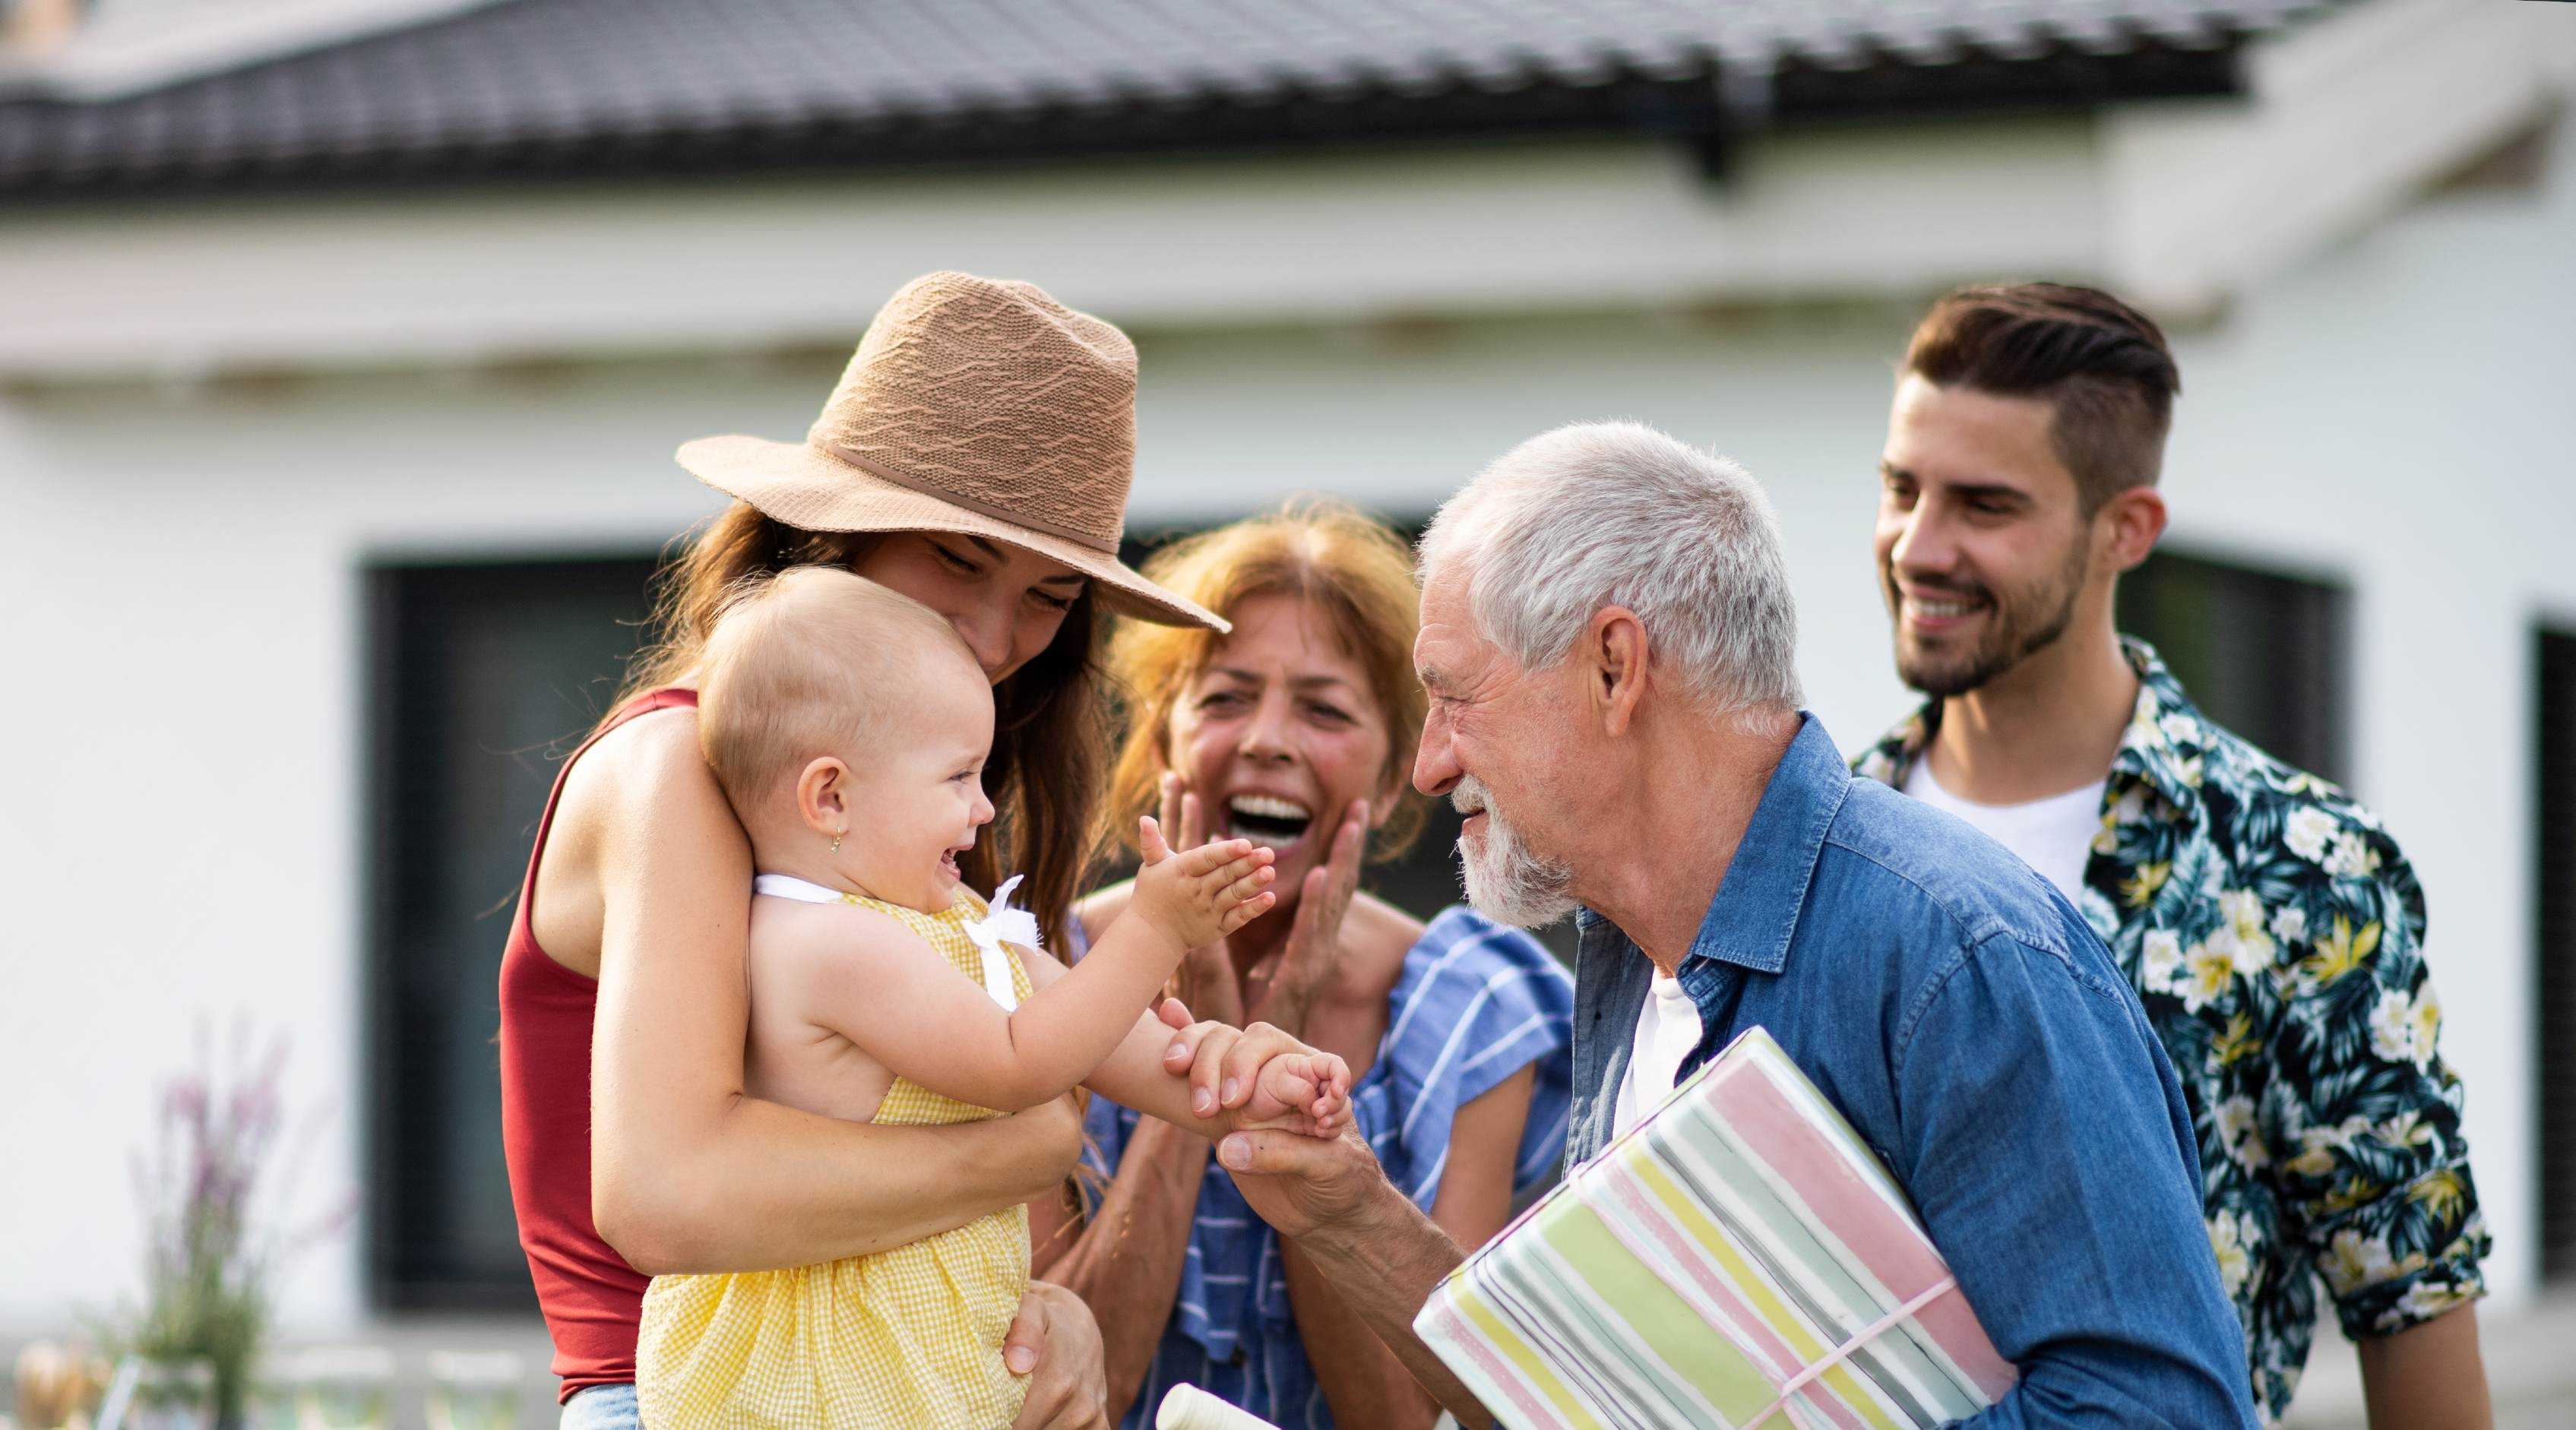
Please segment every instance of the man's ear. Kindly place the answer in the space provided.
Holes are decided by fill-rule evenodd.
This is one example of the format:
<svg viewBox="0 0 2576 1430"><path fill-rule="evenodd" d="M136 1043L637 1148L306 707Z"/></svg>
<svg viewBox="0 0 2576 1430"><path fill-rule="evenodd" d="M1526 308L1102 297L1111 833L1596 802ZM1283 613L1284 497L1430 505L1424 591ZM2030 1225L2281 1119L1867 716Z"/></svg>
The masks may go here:
<svg viewBox="0 0 2576 1430"><path fill-rule="evenodd" d="M1616 605L1603 607L1588 622L1578 652L1590 697L1608 735L1624 734L1643 695L1648 673L1648 642L1641 622L1631 610Z"/></svg>
<svg viewBox="0 0 2576 1430"><path fill-rule="evenodd" d="M810 761L799 774L794 790L798 815L809 828L828 837L838 838L847 834L852 823L849 805L851 776L848 767L835 756L820 756Z"/></svg>
<svg viewBox="0 0 2576 1430"><path fill-rule="evenodd" d="M2127 573L2142 563L2151 552L2167 526L2168 510L2160 492L2151 486L2137 486L2113 494L2094 517L2095 539L2102 543L2101 558L2112 573Z"/></svg>

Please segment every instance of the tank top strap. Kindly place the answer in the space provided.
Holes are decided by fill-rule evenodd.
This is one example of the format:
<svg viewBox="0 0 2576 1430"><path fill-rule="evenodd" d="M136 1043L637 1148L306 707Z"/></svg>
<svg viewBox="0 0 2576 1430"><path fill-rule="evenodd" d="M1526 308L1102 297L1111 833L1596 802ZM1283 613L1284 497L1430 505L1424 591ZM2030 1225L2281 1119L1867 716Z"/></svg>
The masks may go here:
<svg viewBox="0 0 2576 1430"><path fill-rule="evenodd" d="M533 913L537 873L564 789L575 764L595 745L617 729L646 714L669 708L696 708L699 692L688 686L664 686L642 693L614 711L565 758L555 775L536 828L508 943L524 943L528 951L538 952L533 933Z"/></svg>

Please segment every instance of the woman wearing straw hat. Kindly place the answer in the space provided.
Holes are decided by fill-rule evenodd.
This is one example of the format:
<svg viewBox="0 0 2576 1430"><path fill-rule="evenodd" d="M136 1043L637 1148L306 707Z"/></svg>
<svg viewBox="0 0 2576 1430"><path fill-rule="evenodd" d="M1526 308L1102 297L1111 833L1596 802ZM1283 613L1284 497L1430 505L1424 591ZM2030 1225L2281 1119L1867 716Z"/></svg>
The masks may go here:
<svg viewBox="0 0 2576 1430"><path fill-rule="evenodd" d="M684 444L680 464L737 501L701 532L660 593L655 636L612 712L566 764L536 839L501 973L503 1123L520 1234L555 1347L568 1427L632 1426L636 1318L650 1273L768 1268L834 1260L924 1238L1042 1194L1060 1184L1079 1154L1078 1113L1066 1105L942 1128L874 1127L813 1116L743 1096L748 842L700 755L692 671L724 591L741 578L810 562L845 566L948 616L996 686L997 740L985 779L1003 830L968 856L968 881L989 889L1008 870L1022 871L1047 938L1060 943L1086 850L1104 763L1092 653L1100 606L1152 622L1224 628L1213 614L1146 581L1116 559L1132 468L1135 353L1122 332L1027 285L938 272L906 285L879 313L805 442L722 436ZM1100 1333L1075 1296L1043 1284L1033 1288L1006 1343L1010 1368L1035 1374L1018 1426L1101 1425Z"/></svg>

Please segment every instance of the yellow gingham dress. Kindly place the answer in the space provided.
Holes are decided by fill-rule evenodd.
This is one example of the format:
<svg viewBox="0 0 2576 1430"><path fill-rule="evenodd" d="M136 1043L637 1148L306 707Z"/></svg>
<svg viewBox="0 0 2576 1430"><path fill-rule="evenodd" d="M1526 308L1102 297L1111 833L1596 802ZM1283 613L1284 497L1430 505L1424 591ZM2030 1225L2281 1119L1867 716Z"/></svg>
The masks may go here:
<svg viewBox="0 0 2576 1430"><path fill-rule="evenodd" d="M1003 1367L1002 1342L1030 1281L1028 1213L1023 1205L899 1248L821 1265L762 1272L654 1277L643 1302L637 1358L640 1418L655 1430L689 1427L1002 1427L1018 1414L1026 1384ZM950 910L936 915L845 893L842 901L891 915L920 935L969 978L984 983L983 957L962 926L985 915L983 901L962 888ZM870 1121L877 1125L939 1125L979 1120L999 1114L934 1093L898 1076ZM1031 996L1025 968L1011 957L1008 974L1019 1001Z"/></svg>

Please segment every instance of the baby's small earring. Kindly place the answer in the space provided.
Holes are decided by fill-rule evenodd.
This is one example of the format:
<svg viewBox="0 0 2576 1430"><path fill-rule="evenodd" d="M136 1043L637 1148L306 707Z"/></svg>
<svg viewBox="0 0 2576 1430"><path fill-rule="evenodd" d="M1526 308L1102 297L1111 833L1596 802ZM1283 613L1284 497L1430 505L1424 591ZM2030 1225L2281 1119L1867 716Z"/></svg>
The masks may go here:
<svg viewBox="0 0 2576 1430"><path fill-rule="evenodd" d="M843 835L836 833L831 840L830 852L837 853L841 850Z"/></svg>

